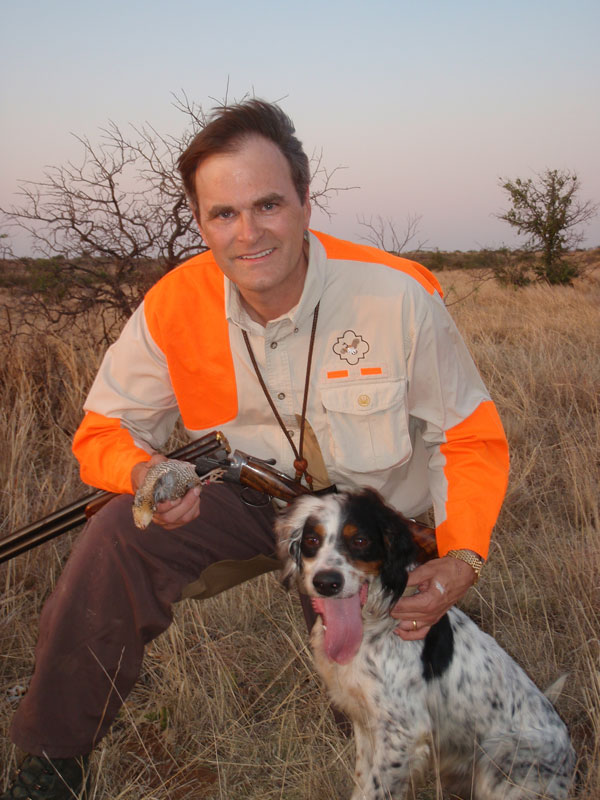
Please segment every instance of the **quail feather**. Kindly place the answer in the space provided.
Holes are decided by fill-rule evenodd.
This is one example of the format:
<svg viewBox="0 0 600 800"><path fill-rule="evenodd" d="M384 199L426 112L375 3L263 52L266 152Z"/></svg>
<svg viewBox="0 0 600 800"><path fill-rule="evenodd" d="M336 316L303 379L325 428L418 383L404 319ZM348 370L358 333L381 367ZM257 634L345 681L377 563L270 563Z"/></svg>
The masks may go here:
<svg viewBox="0 0 600 800"><path fill-rule="evenodd" d="M133 504L133 518L136 526L141 529L145 529L149 525L158 504L164 501L179 499L192 487L202 483L192 463L171 459L156 464L149 468L143 483L135 494Z"/></svg>

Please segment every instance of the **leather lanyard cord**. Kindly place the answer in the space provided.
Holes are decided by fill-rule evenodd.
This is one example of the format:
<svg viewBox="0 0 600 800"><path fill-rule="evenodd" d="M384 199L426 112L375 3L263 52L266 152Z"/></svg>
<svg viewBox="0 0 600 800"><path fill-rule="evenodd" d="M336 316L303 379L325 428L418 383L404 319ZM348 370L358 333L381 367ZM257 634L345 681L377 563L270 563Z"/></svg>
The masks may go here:
<svg viewBox="0 0 600 800"><path fill-rule="evenodd" d="M303 401L300 423L300 432L299 447L297 448L280 415L276 408L273 400L262 376L246 331L242 329L242 334L255 372L263 392L277 421L285 435L295 455L294 466L296 471L295 480L300 483L303 474L307 484L312 491L313 478L308 472L308 463L303 456L304 434L311 368L318 316L320 303L317 303L314 312L307 359Z"/></svg>

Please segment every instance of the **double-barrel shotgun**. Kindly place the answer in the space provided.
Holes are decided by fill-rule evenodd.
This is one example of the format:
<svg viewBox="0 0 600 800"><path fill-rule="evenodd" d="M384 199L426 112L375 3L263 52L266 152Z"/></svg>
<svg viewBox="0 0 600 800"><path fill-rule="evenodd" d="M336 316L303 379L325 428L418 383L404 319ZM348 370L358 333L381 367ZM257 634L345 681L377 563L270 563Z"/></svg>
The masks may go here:
<svg viewBox="0 0 600 800"><path fill-rule="evenodd" d="M202 478L217 469L221 480L236 483L263 494L267 503L273 497L288 502L310 490L273 467L274 461L267 461L250 456L236 449L232 454L226 437L217 430L169 454L168 458L195 462L197 474ZM0 541L0 563L10 559L79 526L116 495L103 491L96 491L55 512L50 515L19 530ZM418 559L420 563L438 556L434 529L413 520L405 520L417 547ZM335 486L330 488L322 491L335 491Z"/></svg>

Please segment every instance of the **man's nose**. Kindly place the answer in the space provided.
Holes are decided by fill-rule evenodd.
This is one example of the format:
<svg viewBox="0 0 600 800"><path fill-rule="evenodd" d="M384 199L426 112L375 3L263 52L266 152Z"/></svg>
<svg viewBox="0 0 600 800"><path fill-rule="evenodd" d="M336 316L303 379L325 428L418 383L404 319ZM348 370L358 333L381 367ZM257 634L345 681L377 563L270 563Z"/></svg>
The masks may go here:
<svg viewBox="0 0 600 800"><path fill-rule="evenodd" d="M240 241L249 242L257 241L261 233L261 228L254 214L250 212L243 212L239 214L237 237Z"/></svg>

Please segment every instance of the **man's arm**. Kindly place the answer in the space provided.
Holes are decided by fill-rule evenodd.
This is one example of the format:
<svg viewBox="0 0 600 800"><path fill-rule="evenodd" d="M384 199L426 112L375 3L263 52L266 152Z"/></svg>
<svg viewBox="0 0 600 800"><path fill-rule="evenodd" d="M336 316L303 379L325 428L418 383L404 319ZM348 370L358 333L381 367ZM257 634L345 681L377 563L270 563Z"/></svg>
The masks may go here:
<svg viewBox="0 0 600 800"><path fill-rule="evenodd" d="M409 586L417 587L419 593L399 600L391 614L399 620L398 634L407 639L423 638L431 626L459 599L476 580L477 573L469 563L446 555L451 550L471 551L482 558L487 556L490 538L506 489L508 474L508 449L501 422L464 343L442 303L434 298L420 317L409 358L409 413L418 419L429 455L429 483L434 506L438 550L441 557L417 568L409 577Z"/></svg>
<svg viewBox="0 0 600 800"><path fill-rule="evenodd" d="M168 438L179 413L164 355L153 341L147 329L143 303L129 320L117 342L107 351L84 406L86 414L74 437L73 452L80 463L82 480L90 485L113 492L130 493L135 490L132 485L132 471L136 465L150 460L153 453L161 447Z"/></svg>

